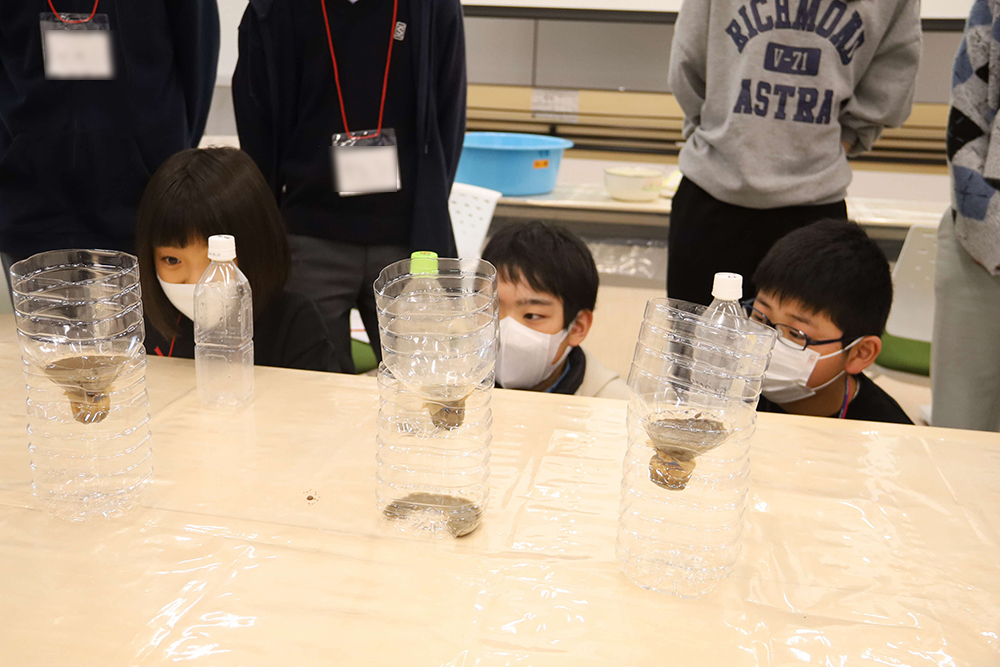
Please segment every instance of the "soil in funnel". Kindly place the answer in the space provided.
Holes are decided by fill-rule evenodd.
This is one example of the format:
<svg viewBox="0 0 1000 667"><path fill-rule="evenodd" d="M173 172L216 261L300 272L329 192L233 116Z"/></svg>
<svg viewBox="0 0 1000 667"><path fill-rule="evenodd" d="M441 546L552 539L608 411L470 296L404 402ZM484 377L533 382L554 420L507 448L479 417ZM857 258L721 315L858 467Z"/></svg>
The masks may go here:
<svg viewBox="0 0 1000 667"><path fill-rule="evenodd" d="M465 416L466 397L455 401L443 401L427 402L426 406L431 416L432 422L436 428L451 430L459 428L464 424Z"/></svg>
<svg viewBox="0 0 1000 667"><path fill-rule="evenodd" d="M696 466L696 457L721 445L731 434L731 429L727 429L724 423L713 419L705 418L699 413L692 418L665 418L649 421L646 426L646 431L656 452L650 460L649 469L650 480L662 488L673 490L684 490Z"/></svg>
<svg viewBox="0 0 1000 667"><path fill-rule="evenodd" d="M49 378L59 386L63 388L70 403L75 420L87 424L100 423L110 414L111 402L108 391L121 371L129 361L129 357L113 355L75 355L60 359L44 367L44 371Z"/></svg>

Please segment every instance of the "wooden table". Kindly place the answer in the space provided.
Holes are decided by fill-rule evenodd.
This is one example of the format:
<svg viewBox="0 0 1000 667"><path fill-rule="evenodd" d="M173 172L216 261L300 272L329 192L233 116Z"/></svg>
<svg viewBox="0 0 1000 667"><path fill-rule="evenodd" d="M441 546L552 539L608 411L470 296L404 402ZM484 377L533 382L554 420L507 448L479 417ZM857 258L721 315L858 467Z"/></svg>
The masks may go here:
<svg viewBox="0 0 1000 667"><path fill-rule="evenodd" d="M614 551L625 428L624 402L496 391L490 504L482 528L462 540L415 539L395 532L378 514L374 496L376 389L373 379L258 368L256 402L246 414L231 418L203 411L197 402L192 362L150 358L147 381L153 411L155 479L140 509L120 521L67 524L38 511L31 490L20 371L9 318L3 318L0 335L0 541L0 665L124 666L187 663L211 665L776 665L799 664L990 665L1000 662L1000 435L762 415L752 451L753 471L746 543L735 574L710 595L692 602L639 590L620 574Z"/></svg>

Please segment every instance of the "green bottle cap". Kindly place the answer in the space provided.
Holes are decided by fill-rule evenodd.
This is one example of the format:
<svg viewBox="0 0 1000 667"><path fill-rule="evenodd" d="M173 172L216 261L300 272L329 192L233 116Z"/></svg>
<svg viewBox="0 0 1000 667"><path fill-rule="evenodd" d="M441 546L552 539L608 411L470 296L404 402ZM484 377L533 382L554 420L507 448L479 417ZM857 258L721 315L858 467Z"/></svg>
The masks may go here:
<svg viewBox="0 0 1000 667"><path fill-rule="evenodd" d="M411 273L416 275L419 274L433 274L438 272L438 257L437 253L430 251L418 251L411 254Z"/></svg>

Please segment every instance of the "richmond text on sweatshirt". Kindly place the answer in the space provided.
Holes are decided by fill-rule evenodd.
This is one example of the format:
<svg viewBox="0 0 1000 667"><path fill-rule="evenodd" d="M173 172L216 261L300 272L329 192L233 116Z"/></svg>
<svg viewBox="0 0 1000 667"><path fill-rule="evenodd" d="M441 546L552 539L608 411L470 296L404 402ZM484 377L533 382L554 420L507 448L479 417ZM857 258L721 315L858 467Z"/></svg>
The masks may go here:
<svg viewBox="0 0 1000 667"><path fill-rule="evenodd" d="M670 64L670 86L685 114L684 131L686 142L680 154L680 171L716 198L731 204L760 209L833 203L844 198L852 176L842 141L848 144L853 155L870 149L884 128L902 125L911 111L921 44L919 0L685 0L676 25Z"/></svg>

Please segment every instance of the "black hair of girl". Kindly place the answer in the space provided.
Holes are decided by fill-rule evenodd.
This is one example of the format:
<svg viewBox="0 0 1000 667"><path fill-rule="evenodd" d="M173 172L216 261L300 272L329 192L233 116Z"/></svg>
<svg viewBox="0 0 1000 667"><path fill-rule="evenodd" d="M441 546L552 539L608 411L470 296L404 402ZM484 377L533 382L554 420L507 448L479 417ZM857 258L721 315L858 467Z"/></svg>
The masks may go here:
<svg viewBox="0 0 1000 667"><path fill-rule="evenodd" d="M154 250L162 246L182 247L193 241L206 240L212 235L229 234L236 238L238 262L251 287L255 317L260 315L273 297L283 289L290 269L290 255L286 229L272 192L254 161L243 151L233 148L185 149L168 158L152 176L144 192L138 209L136 233L145 319L166 338L178 335L179 312L168 300L157 279Z"/></svg>

